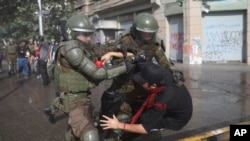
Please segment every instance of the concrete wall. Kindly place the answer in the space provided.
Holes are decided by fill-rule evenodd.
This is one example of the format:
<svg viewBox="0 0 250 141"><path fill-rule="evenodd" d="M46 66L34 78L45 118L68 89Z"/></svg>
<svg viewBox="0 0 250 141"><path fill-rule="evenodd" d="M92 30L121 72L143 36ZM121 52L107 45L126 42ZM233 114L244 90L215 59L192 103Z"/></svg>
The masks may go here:
<svg viewBox="0 0 250 141"><path fill-rule="evenodd" d="M201 56L201 50L197 49L197 42L194 41L194 39L199 40L201 40L201 17L201 2L199 1L195 1L187 0L189 1L185 1L183 5L184 7L184 21L183 19L184 25L184 36L183 55L183 63L186 64L201 64L201 60L200 62ZM194 50L198 50L196 51L194 53Z"/></svg>
<svg viewBox="0 0 250 141"><path fill-rule="evenodd" d="M119 22L119 18L129 13L135 16L139 12L145 10L151 9L153 15L155 16L159 23L160 28L158 32L158 36L165 41L166 49L165 53L168 58L170 55L170 49L169 20L168 16L175 16L175 14L179 14L183 14L183 35L184 39L183 48L183 63L188 64L202 64L202 51L200 45L202 38L202 19L204 7L204 3L199 0L149 0L101 0L92 4L89 0L83 0L85 4L83 6L82 10L85 10L85 13L91 16L98 15L100 19L117 19ZM249 28L250 24L250 16L249 11L250 5L248 0L225 0L223 1L206 1L206 4L210 5L210 12L223 11L241 10L245 10L247 19L246 28L246 53L245 58L248 65L250 65L250 44L249 42L250 32ZM177 3L179 9L176 11L172 11L173 15L168 9L168 14L165 6L169 3ZM230 6L225 6L225 2L228 5Z"/></svg>

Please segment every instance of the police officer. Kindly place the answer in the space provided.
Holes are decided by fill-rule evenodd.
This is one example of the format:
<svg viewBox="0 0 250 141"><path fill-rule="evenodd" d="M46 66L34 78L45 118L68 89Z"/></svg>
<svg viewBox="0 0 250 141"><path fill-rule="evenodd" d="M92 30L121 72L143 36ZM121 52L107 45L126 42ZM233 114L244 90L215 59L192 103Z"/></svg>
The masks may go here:
<svg viewBox="0 0 250 141"><path fill-rule="evenodd" d="M97 56L95 54L92 50L90 43L92 34L96 30L87 16L83 15L75 15L68 19L65 26L65 31L64 35L67 41L61 43L57 49L56 54L56 62L54 70L55 76L55 84L58 92L60 92L60 96L55 99L52 103L49 109L45 109L45 111L49 116L50 121L54 123L54 116L57 111L62 111L68 114L69 117L68 122L70 129L69 131L65 133L65 141L71 141L76 138L82 141L98 141L99 137L98 132L94 125L93 118L93 106L89 97L90 93L90 89L95 87L101 81L105 79L110 79L114 77L127 71L127 65L123 62L118 65L108 69L104 67L99 66L97 67L93 62L97 60Z"/></svg>
<svg viewBox="0 0 250 141"><path fill-rule="evenodd" d="M8 65L8 73L10 77L12 74L17 72L17 56L16 45L14 43L12 38L10 38L9 41L9 43L6 47L6 54Z"/></svg>
<svg viewBox="0 0 250 141"><path fill-rule="evenodd" d="M120 47L123 54L115 52L110 52L101 57L104 62L105 62L111 59L111 57L127 57L126 59L132 55L127 53L128 51L133 52L136 58L148 60L154 60L162 67L168 69L170 68L175 77L175 81L177 85L181 85L183 83L184 79L181 72L170 63L166 57L164 51L165 48L163 42L158 38L156 34L159 28L158 22L151 14L145 13L141 13L136 16L132 25L128 33L124 33L122 37L119 39L118 44ZM103 101L102 102L100 115L105 115L112 116L112 114L117 114L117 119L123 119L123 121L130 120L132 110L136 108L130 106L136 106L133 101L136 97L140 97L144 94L144 90L141 87L134 83L132 79L126 74L122 74L114 79L112 84L110 88L103 93L102 99L106 99L110 93L119 93L124 94L126 98L126 102L122 102L124 103L117 109L120 111L110 111L107 102Z"/></svg>

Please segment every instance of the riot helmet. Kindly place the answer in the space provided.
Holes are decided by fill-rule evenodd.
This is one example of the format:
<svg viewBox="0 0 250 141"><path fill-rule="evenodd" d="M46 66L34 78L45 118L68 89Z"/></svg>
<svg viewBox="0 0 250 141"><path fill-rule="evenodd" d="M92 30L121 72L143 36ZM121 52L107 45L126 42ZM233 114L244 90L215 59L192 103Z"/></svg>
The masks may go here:
<svg viewBox="0 0 250 141"><path fill-rule="evenodd" d="M75 38L78 33L91 33L95 32L95 28L93 24L90 22L89 18L85 15L75 15L73 16L67 20L64 30L65 30L65 34L64 35L67 40L71 40Z"/></svg>
<svg viewBox="0 0 250 141"><path fill-rule="evenodd" d="M156 38L155 37L155 35L159 28L158 22L157 21L154 17L154 16L148 13L141 13L137 15L134 20L133 24L131 28L132 35L136 38L141 39L139 40L144 40L139 33L142 32L147 33L151 33L153 34L152 39Z"/></svg>

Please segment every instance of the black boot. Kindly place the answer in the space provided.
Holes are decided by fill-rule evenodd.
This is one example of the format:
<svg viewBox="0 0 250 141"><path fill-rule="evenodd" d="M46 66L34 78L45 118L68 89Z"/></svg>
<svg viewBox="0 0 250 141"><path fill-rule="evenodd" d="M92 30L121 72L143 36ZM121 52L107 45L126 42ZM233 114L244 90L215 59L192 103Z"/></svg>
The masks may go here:
<svg viewBox="0 0 250 141"><path fill-rule="evenodd" d="M51 124L55 124L56 123L55 119L54 114L53 115L50 109L51 108L45 108L44 111L44 113L48 116L49 120L49 121Z"/></svg>

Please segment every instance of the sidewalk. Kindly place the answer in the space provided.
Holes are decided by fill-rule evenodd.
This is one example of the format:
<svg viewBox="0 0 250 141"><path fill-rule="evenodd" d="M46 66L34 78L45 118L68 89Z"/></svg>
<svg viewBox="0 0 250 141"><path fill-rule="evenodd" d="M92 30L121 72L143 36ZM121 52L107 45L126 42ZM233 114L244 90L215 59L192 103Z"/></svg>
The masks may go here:
<svg viewBox="0 0 250 141"><path fill-rule="evenodd" d="M177 67L183 70L186 81L185 83L191 93L193 100L194 111L191 121L181 131L167 131L162 133L162 141L169 141L182 139L212 130L229 126L231 124L242 123L240 122L250 121L250 66L246 66L245 64L237 65L227 65L223 64L219 65L192 65L176 64ZM52 82L49 88L43 88L41 80L33 76L29 79L24 79L16 76L9 78L5 70L0 76L0 141L34 141L59 141L62 139L64 132L67 128L67 119L62 115L54 125L50 124L43 112L43 108L47 106L55 96L54 93L55 93ZM104 90L109 87L111 81L110 80L104 81L96 88L92 90L92 101L98 110L100 106L100 98L103 91Z"/></svg>
<svg viewBox="0 0 250 141"><path fill-rule="evenodd" d="M215 129L227 127L231 124L235 124L247 121L250 121L250 67L243 64L237 65L236 64L232 65L219 64L213 65L190 65L176 64L176 66L182 69L184 73L186 79L185 83L189 90L192 96L193 100L193 104L194 110L192 118L188 125L178 132L170 131L165 132L162 136L167 136L161 141L170 140L174 140L181 139L195 135L203 133L212 133L212 132L216 135Z"/></svg>

